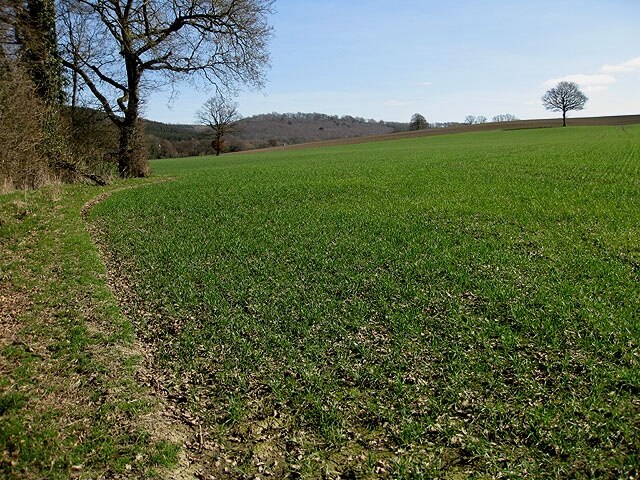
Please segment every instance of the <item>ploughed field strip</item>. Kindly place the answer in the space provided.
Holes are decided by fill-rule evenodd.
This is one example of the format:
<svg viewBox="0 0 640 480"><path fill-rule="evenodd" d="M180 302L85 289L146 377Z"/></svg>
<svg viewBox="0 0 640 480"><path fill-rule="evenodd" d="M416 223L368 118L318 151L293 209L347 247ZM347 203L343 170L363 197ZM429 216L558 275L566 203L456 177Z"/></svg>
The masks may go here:
<svg viewBox="0 0 640 480"><path fill-rule="evenodd" d="M125 259L117 270L131 290L126 299L140 336L154 346L165 387L202 425L200 460L204 470L223 477L429 478L433 475L618 478L633 475L640 462L640 125L620 127L584 127L475 133L297 151L153 162L155 172L175 176L176 181L117 193L90 211L90 221L100 227L115 258Z"/></svg>

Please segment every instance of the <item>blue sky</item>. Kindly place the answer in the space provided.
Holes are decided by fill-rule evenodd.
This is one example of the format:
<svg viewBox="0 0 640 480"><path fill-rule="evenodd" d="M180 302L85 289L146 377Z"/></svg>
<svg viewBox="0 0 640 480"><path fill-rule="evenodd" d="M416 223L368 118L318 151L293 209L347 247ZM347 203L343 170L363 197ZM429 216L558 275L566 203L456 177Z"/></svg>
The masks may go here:
<svg viewBox="0 0 640 480"><path fill-rule="evenodd" d="M268 80L263 92L243 90L236 100L243 116L272 112L314 112L407 122L413 113L420 112L430 121L462 121L467 114L491 116L509 113L523 119L557 116L541 107L539 99L549 87L564 79L576 81L590 98L585 110L570 114L576 116L640 114L640 0L459 0L454 2L423 0L276 0L277 13L271 18L275 36L271 43L272 66L267 75ZM146 106L145 117L155 120L173 123L195 123L195 112L213 92L186 85L179 87L180 95L168 105L169 92L154 92Z"/></svg>

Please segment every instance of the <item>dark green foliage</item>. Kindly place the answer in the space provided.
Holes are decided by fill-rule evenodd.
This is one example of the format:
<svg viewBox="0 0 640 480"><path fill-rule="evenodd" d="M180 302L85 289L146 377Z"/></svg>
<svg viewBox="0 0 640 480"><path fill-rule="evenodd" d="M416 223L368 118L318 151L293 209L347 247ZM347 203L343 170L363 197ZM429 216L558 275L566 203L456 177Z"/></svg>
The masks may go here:
<svg viewBox="0 0 640 480"><path fill-rule="evenodd" d="M54 0L10 0L0 13L0 28L4 34L0 39L0 49L3 54L0 58L0 106L4 125L0 127L4 152L0 154L5 158L0 166L1 182L0 189L37 187L56 180L75 180L79 169L68 150L68 140L61 115L61 106L63 99L63 82L60 62L57 53L56 12ZM11 48L10 36L16 44Z"/></svg>
<svg viewBox="0 0 640 480"><path fill-rule="evenodd" d="M415 113L411 118L411 120L409 124L409 129L413 131L414 130L421 130L427 128L428 128L428 123L424 116L418 113Z"/></svg>
<svg viewBox="0 0 640 480"><path fill-rule="evenodd" d="M35 86L39 97L50 107L60 106L63 98L63 86L61 66L57 53L56 12L54 0L29 0L17 9L16 35L20 46L20 57L25 69Z"/></svg>

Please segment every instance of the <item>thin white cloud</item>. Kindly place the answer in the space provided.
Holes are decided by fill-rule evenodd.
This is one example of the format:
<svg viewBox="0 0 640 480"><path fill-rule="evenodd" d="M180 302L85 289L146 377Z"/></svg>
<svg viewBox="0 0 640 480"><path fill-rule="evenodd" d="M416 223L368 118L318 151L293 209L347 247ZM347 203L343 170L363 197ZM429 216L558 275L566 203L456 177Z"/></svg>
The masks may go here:
<svg viewBox="0 0 640 480"><path fill-rule="evenodd" d="M548 80L543 85L549 88L555 86L558 82L563 81L575 82L586 92L600 92L608 90L609 86L616 83L616 79L615 74L632 72L636 71L640 71L640 57L636 57L627 61L617 64L612 65L608 64L603 65L600 70L601 73L591 74L576 74Z"/></svg>
<svg viewBox="0 0 640 480"><path fill-rule="evenodd" d="M543 85L550 88L555 86L558 83L562 81L574 82L576 83L587 92L595 92L607 90L610 85L616 82L615 77L607 74L574 74L548 80Z"/></svg>
<svg viewBox="0 0 640 480"><path fill-rule="evenodd" d="M640 57L636 57L620 64L611 65L607 64L601 67L601 71L605 73L626 73L635 71L640 69Z"/></svg>
<svg viewBox="0 0 640 480"><path fill-rule="evenodd" d="M416 85L424 87L428 87L433 85L433 82L420 82Z"/></svg>

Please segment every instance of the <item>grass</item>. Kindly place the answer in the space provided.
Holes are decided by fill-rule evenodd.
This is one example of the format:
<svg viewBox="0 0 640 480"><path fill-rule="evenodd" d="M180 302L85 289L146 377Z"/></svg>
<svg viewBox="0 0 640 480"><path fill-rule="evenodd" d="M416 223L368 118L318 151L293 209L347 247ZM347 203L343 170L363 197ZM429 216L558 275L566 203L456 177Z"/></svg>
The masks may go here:
<svg viewBox="0 0 640 480"><path fill-rule="evenodd" d="M124 317L106 285L105 270L80 216L80 207L100 192L86 187L57 187L0 197L0 320L0 477L5 478L140 478L169 475L180 454L176 442L158 437L145 426L158 407L135 373L144 367L134 344L134 333L153 349L160 372L152 372L175 405L202 427L192 453L203 473L222 478L635 478L640 464L640 288L640 202L640 126L624 126L487 132L320 149L154 162L155 172L176 177L173 182L120 191L90 211L89 220L100 230L128 318Z"/></svg>
<svg viewBox="0 0 640 480"><path fill-rule="evenodd" d="M176 445L153 436L142 426L142 417L152 416L156 403L138 383L134 373L142 365L133 346L134 335L132 325L122 314L106 283L104 266L80 216L81 207L100 192L91 187L71 186L52 186L36 192L18 193L0 196L0 319L3 325L0 334L0 478L18 478L23 479L112 478L128 474L140 478L155 478L177 461Z"/></svg>
<svg viewBox="0 0 640 480"><path fill-rule="evenodd" d="M156 348L156 356L173 396L204 422L205 470L229 477L340 478L625 478L638 475L640 460L640 286L640 125L628 127L589 127L482 133L310 150L154 162L155 172L176 176L175 182L121 192L92 209L90 221L100 226L115 258L127 260L115 266L133 291L128 298L140 334Z"/></svg>

